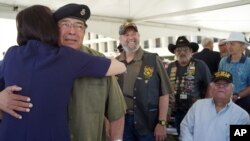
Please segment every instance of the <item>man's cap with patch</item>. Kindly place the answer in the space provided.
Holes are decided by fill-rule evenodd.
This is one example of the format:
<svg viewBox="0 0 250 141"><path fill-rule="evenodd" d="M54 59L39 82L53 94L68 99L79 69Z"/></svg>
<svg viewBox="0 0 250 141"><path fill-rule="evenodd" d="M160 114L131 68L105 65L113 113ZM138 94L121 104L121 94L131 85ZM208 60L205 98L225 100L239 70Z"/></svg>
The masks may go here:
<svg viewBox="0 0 250 141"><path fill-rule="evenodd" d="M219 71L214 74L213 82L216 82L220 80L224 80L228 82L228 83L232 83L233 80L232 75L230 72L224 71Z"/></svg>
<svg viewBox="0 0 250 141"><path fill-rule="evenodd" d="M124 35L126 33L127 29L131 28L132 29L137 32L138 32L138 29L135 23L127 22L126 22L122 24L119 29L119 35Z"/></svg>
<svg viewBox="0 0 250 141"><path fill-rule="evenodd" d="M89 18L91 14L89 7L87 5L81 4L70 3L70 4L65 5L61 7L57 10L55 11L53 15L56 22L57 22L62 19L65 18L75 18L84 22L86 22Z"/></svg>

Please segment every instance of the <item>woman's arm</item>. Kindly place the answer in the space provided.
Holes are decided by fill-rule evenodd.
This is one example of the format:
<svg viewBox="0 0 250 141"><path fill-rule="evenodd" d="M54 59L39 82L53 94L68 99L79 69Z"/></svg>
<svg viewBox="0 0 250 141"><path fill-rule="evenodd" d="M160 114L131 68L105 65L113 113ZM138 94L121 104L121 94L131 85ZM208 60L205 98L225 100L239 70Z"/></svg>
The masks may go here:
<svg viewBox="0 0 250 141"><path fill-rule="evenodd" d="M123 73L126 71L126 67L124 63L120 62L119 61L115 59L111 59L111 63L107 72L106 75L107 76L115 75Z"/></svg>

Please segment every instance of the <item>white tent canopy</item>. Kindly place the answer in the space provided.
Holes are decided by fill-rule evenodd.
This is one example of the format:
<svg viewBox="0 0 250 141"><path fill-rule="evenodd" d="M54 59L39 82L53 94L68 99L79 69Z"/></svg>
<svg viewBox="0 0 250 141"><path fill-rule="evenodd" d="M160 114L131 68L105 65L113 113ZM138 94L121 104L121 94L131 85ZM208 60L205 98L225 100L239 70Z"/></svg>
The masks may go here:
<svg viewBox="0 0 250 141"><path fill-rule="evenodd" d="M0 18L9 18L14 19L17 12L26 7L36 4L40 4L48 6L54 10L65 4L72 3L83 3L89 6L92 14L90 20L88 21L89 25L88 31L100 34L109 37L117 39L118 37L118 30L120 24L126 21L132 21L137 23L141 36L142 40L159 37L166 36L191 35L211 36L212 37L224 38L228 36L229 32L234 31L244 32L247 36L250 32L250 0L173 0L99 0L39 0L0 0Z"/></svg>

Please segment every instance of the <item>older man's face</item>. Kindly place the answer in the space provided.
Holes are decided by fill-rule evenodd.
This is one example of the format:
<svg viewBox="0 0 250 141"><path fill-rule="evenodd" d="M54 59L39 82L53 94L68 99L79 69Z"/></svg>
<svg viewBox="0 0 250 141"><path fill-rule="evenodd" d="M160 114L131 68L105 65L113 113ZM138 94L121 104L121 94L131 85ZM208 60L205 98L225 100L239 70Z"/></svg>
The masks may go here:
<svg viewBox="0 0 250 141"><path fill-rule="evenodd" d="M177 60L181 63L185 63L189 62L192 56L192 49L191 49L188 47L179 47L174 50Z"/></svg>
<svg viewBox="0 0 250 141"><path fill-rule="evenodd" d="M60 45L63 45L68 46L75 49L80 49L81 45L82 45L85 32L86 27L85 26L84 22L80 20L72 18L63 18L65 19L61 19L58 23L60 36L59 34L59 41Z"/></svg>
<svg viewBox="0 0 250 141"><path fill-rule="evenodd" d="M218 46L220 53L227 53L228 51L227 47L226 42L221 41Z"/></svg>
<svg viewBox="0 0 250 141"><path fill-rule="evenodd" d="M240 54L244 52L245 48L245 44L241 42L235 41L230 41L232 42L227 42L226 44L228 48L228 50L231 55Z"/></svg>
<svg viewBox="0 0 250 141"><path fill-rule="evenodd" d="M232 83L228 83L227 81L223 80L219 80L216 82L214 82L212 96L213 97L215 101L229 101L231 97L233 92L233 88Z"/></svg>

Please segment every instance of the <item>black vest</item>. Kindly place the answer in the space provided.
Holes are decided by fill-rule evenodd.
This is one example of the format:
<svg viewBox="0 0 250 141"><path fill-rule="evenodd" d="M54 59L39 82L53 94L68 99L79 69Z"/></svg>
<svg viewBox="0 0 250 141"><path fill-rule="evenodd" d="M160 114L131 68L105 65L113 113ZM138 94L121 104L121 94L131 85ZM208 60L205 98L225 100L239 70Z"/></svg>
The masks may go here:
<svg viewBox="0 0 250 141"><path fill-rule="evenodd" d="M197 62L195 59L191 59L190 63L189 64L186 69L185 73L181 76L178 75L178 65L176 60L173 64L174 65L169 66L170 74L170 76L169 74L171 84L174 89L175 103L174 108L173 106L173 111L178 111L187 112L194 102L199 99L202 98L201 95L194 95L193 91L193 87L195 86L194 80L197 79L195 75L197 72ZM186 95L186 99L181 99L180 96L182 93L185 97ZM177 77L180 78L184 78L180 81L177 81ZM181 90L180 86L183 85L182 87L184 87ZM171 71L174 70L175 72Z"/></svg>
<svg viewBox="0 0 250 141"><path fill-rule="evenodd" d="M140 68L140 71L135 82L133 95L134 113L135 127L139 133L141 135L142 135L153 132L155 127L158 122L159 108L159 98L162 94L161 93L161 88L159 75L158 75L156 67L156 58L157 54L149 53L144 51L144 54L142 60L142 64ZM122 89L123 83L123 75L118 75L118 81Z"/></svg>

